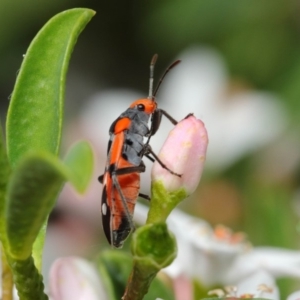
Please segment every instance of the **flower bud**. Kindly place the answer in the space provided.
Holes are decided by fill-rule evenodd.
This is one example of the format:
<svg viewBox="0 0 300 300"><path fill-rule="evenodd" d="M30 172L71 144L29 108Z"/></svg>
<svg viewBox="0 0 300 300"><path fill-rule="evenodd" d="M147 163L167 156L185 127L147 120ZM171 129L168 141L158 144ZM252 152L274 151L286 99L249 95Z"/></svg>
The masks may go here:
<svg viewBox="0 0 300 300"><path fill-rule="evenodd" d="M50 271L50 292L52 300L63 300L67 299L80 300L88 300L107 299L108 297L104 289L96 270L90 263L80 258L71 257L57 259L53 264Z"/></svg>
<svg viewBox="0 0 300 300"><path fill-rule="evenodd" d="M162 163L164 163L169 170L163 168L159 162L155 162L152 169L152 176L151 199L147 222L149 224L157 222L164 222L170 213L176 206L179 203L190 195L196 188L201 178L206 152L208 141L207 132L202 121L196 119L193 115L189 115L184 120L180 121L170 133L165 142L158 156Z"/></svg>
<svg viewBox="0 0 300 300"><path fill-rule="evenodd" d="M207 150L208 138L206 129L203 122L191 115L178 123L175 127L169 134L158 156L163 163L171 170L176 173L181 175L181 177L174 175L164 168L156 161L153 166L152 171L152 181L161 181L167 191L172 192L182 188L185 190L188 195L194 192L200 180L202 173Z"/></svg>
<svg viewBox="0 0 300 300"><path fill-rule="evenodd" d="M138 261L148 271L152 269L157 272L161 269L166 267L172 263L175 258L177 254L177 248L176 241L173 234L169 232L166 223L157 223L153 224L148 224L143 226L136 230L133 236L131 247L131 249L134 259Z"/></svg>
<svg viewBox="0 0 300 300"><path fill-rule="evenodd" d="M133 235L131 247L131 251L133 255L133 269L129 278L125 293L122 299L142 299L144 295L148 292L151 283L159 271L163 268L171 264L175 258L177 253L177 245L173 234L169 232L166 223L157 223L153 224L147 224L137 229Z"/></svg>

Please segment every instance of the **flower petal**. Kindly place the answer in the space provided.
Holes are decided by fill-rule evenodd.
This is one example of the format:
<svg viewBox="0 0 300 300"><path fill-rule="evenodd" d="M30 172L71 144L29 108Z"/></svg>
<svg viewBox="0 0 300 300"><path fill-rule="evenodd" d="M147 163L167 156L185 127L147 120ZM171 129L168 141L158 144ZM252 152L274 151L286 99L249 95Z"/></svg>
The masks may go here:
<svg viewBox="0 0 300 300"><path fill-rule="evenodd" d="M91 264L83 259L74 257L58 258L53 264L50 271L50 294L52 300L91 300L106 299L108 297L96 271Z"/></svg>
<svg viewBox="0 0 300 300"><path fill-rule="evenodd" d="M275 300L280 299L279 294L278 287L276 286L274 278L268 273L267 272L262 270L258 270L258 271L254 273L237 283L237 293L239 298L240 296L246 294L250 294L255 295L256 299L257 297Z"/></svg>
<svg viewBox="0 0 300 300"><path fill-rule="evenodd" d="M300 291L297 291L295 292L290 295L289 296L287 299L288 300L300 300Z"/></svg>

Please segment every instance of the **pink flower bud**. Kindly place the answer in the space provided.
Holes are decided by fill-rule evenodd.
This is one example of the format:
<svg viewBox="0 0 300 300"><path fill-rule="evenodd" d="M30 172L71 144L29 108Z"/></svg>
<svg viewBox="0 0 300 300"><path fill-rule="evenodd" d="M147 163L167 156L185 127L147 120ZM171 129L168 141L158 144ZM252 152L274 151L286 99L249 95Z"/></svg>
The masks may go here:
<svg viewBox="0 0 300 300"><path fill-rule="evenodd" d="M108 299L108 296L105 291L96 270L89 262L84 260L84 259L72 257L58 258L53 264L50 271L50 281L49 285L50 291L50 300L65 300L69 299L76 300L89 300Z"/></svg>
<svg viewBox="0 0 300 300"><path fill-rule="evenodd" d="M206 129L203 122L191 115L178 123L175 127L169 134L158 156L165 165L174 172L183 175L180 177L172 174L161 166L157 161L154 164L152 170L152 181L161 181L167 191L172 192L184 188L189 196L196 188L200 180L206 155L206 151L208 143L208 138Z"/></svg>

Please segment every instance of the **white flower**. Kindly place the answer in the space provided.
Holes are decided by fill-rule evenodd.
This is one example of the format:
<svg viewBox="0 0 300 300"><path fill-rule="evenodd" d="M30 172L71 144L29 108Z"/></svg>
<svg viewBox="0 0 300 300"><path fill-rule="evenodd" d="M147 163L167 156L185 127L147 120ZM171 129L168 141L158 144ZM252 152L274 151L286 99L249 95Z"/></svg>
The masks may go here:
<svg viewBox="0 0 300 300"><path fill-rule="evenodd" d="M205 123L209 135L210 141L205 167L217 171L224 169L245 155L260 148L275 139L284 129L286 125L286 117L285 110L280 101L271 93L254 90L245 90L233 93L228 93L230 83L223 58L215 50L208 48L195 47L178 54L178 58L183 61L169 73L161 86L157 96L158 107L165 110L178 121L182 119L189 113L193 113ZM123 89L117 89L99 92L85 102L86 104L79 118L75 123L70 125L68 134L70 139L87 138L95 147L96 154L100 160L97 165L97 172L104 172L99 166L104 166L109 136L108 132L111 124L135 100L142 97L147 97L148 90L141 93ZM163 117L161 126L151 140L151 146L157 154L173 125ZM143 178L149 178L152 163L145 159L146 167L146 172L142 177L142 189L144 193L149 193L149 183L145 184ZM154 80L158 83L159 77L156 71ZM146 83L149 78L145 78Z"/></svg>
<svg viewBox="0 0 300 300"><path fill-rule="evenodd" d="M183 274L191 278L195 278L208 288L218 284L222 286L232 285L237 287L240 294L250 293L253 294L258 286L261 286L260 295L263 291L265 298L278 299L278 292L275 283L275 278L284 277L295 277L300 278L300 251L294 251L285 249L266 247L258 247L252 248L241 233L233 233L226 227L219 226L214 230L204 221L190 216L176 209L175 209L167 219L169 229L175 234L178 245L178 256L172 264L164 270L169 276L175 278ZM138 222L143 222L147 212L145 206L138 204L135 211L135 220ZM263 286L270 287L269 295L267 295L267 289L262 289Z"/></svg>
<svg viewBox="0 0 300 300"><path fill-rule="evenodd" d="M295 292L290 295L289 296L287 299L288 300L300 300L300 291L297 291Z"/></svg>
<svg viewBox="0 0 300 300"><path fill-rule="evenodd" d="M211 290L208 293L209 296L215 295L220 298L225 297L236 297L233 299L240 298L263 298L275 300L279 300L279 294L278 287L276 286L274 278L268 273L264 271L259 271L251 275L245 279L240 281L236 286L226 286L222 288ZM264 281L264 284L259 283Z"/></svg>
<svg viewBox="0 0 300 300"><path fill-rule="evenodd" d="M276 285L274 277L269 273L263 270L258 270L258 271L250 275L246 278L239 281L236 286L237 294L238 298L246 294L252 294L256 298L260 297L261 298L271 299L276 300L280 300L278 287Z"/></svg>
<svg viewBox="0 0 300 300"><path fill-rule="evenodd" d="M228 277L232 280L236 280L236 278L244 278L251 274L255 273L259 269L264 270L271 274L276 278L281 277L291 277L300 278L300 251L289 250L281 248L261 247L255 247L253 250L242 254L237 257L231 269L228 273Z"/></svg>
<svg viewBox="0 0 300 300"><path fill-rule="evenodd" d="M64 257L56 260L53 264L50 271L50 282L49 286L50 290L50 300L67 300L71 299L76 300L89 300L108 299L108 296L95 268L91 263L83 259L74 257Z"/></svg>
<svg viewBox="0 0 300 300"><path fill-rule="evenodd" d="M286 124L286 116L284 108L275 95L267 92L252 90L237 91L233 93L228 92L230 83L223 58L215 50L208 48L193 47L179 54L178 58L182 60L181 64L176 67L162 85L157 100L159 105L175 118L179 118L191 112L203 120L206 125L210 140L207 158L206 167L216 170L224 169L243 156L269 143L282 132ZM162 137L169 131L169 127L161 130ZM165 122L163 128L169 125Z"/></svg>

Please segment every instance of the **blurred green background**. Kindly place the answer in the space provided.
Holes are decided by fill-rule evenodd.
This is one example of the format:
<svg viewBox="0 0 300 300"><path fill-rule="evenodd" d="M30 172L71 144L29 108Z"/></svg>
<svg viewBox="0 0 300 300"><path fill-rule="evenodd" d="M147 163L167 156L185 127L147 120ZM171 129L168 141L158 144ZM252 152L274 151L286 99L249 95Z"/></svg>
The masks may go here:
<svg viewBox="0 0 300 300"><path fill-rule="evenodd" d="M300 88L297 83L300 70L299 47L299 1L272 0L272 2L255 0L247 2L237 0L225 1L175 1L133 1L119 2L67 0L62 1L2 0L0 4L0 18L1 22L0 33L0 90L1 104L5 109L22 58L31 40L44 23L55 14L63 10L75 7L88 7L97 11L97 15L83 34L72 58L71 71L83 74L91 80L91 85L97 84L97 88L116 86L123 86L146 90L148 83L141 74L147 77L148 71L145 64L154 53L159 53L160 62L157 67L160 72L171 59L182 50L193 44L203 44L212 46L221 52L225 59L231 75L239 77L258 88L269 89L285 96L285 102L294 116L298 118L298 96ZM81 99L81 86L78 93L73 93Z"/></svg>
<svg viewBox="0 0 300 300"><path fill-rule="evenodd" d="M3 123L17 73L29 43L41 27L54 15L63 10L75 7L87 7L95 10L97 14L80 37L71 60L67 83L66 98L66 125L75 120L87 104L88 99L97 92L109 89L128 88L145 93L148 89L148 64L153 54L158 52L159 56L156 73L161 74L166 66L182 51L194 45L209 47L217 51L223 58L228 74L229 91L267 91L273 93L280 101L286 112L287 124L283 132L270 142L255 150L246 152L225 168L214 170L208 168L196 193L182 205L183 209L209 221L214 225L222 223L236 230L245 231L253 245L267 245L299 249L299 238L298 223L300 208L300 191L299 186L300 172L299 137L300 119L300 2L295 0L250 1L232 0L224 1L174 0L130 1L54 0L50 1L18 0L0 0L0 97L1 119ZM64 224L59 208L53 216L53 222ZM123 111L117 109L111 120ZM95 246L88 246L97 251L96 242L92 239ZM94 231L101 235L101 227ZM102 129L94 128L95 132ZM101 192L99 187L99 202Z"/></svg>

